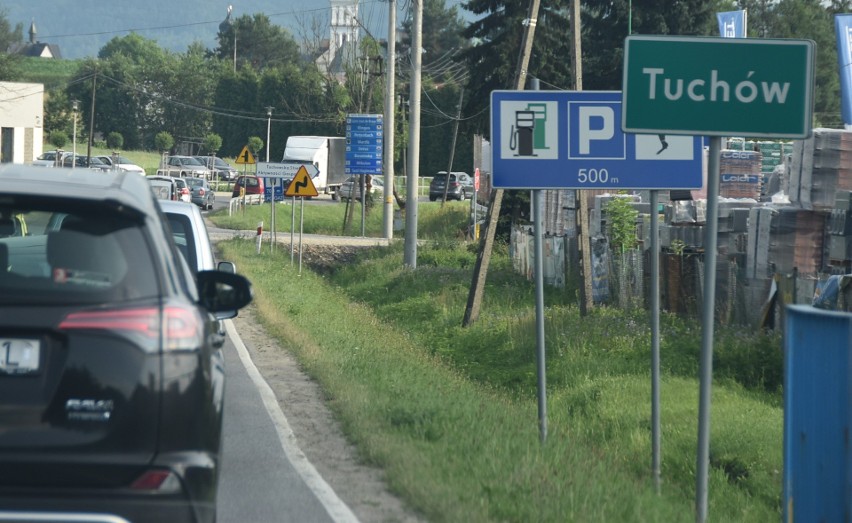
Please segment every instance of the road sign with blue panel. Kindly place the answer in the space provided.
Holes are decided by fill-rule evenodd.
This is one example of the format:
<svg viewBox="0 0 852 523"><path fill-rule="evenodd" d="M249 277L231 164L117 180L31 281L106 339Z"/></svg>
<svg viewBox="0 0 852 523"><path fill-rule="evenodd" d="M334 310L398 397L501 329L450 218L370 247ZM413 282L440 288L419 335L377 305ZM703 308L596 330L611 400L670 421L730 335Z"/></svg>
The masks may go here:
<svg viewBox="0 0 852 523"><path fill-rule="evenodd" d="M633 134L622 132L622 93L613 91L493 91L491 102L493 186L498 188L525 189L693 189L702 187L703 150L701 137Z"/></svg>
<svg viewBox="0 0 852 523"><path fill-rule="evenodd" d="M383 174L383 115L375 114L349 114L346 121L346 150L344 170L346 174Z"/></svg>

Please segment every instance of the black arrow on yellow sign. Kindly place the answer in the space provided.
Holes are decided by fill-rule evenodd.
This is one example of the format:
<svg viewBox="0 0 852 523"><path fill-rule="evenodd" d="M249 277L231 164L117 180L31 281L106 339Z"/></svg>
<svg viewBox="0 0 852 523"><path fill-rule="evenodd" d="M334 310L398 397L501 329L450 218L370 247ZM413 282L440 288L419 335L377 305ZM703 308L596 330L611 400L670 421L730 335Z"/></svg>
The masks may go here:
<svg viewBox="0 0 852 523"><path fill-rule="evenodd" d="M238 156L236 157L235 162L237 164L247 164L252 165L256 163L254 157L248 148L248 146L244 146L244 147Z"/></svg>
<svg viewBox="0 0 852 523"><path fill-rule="evenodd" d="M290 197L314 197L318 196L318 192L304 165L300 166L293 179L288 186L285 192L285 196Z"/></svg>

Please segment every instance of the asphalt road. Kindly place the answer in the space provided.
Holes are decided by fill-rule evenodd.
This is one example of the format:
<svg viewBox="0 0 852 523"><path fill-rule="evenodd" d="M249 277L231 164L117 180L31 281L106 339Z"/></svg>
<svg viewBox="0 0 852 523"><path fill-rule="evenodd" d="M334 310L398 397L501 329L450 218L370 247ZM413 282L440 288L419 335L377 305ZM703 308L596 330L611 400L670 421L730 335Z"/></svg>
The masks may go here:
<svg viewBox="0 0 852 523"><path fill-rule="evenodd" d="M226 323L228 338L224 346L226 375L223 439L223 458L218 497L218 521L223 523L240 522L346 523L358 521L352 512L337 496L301 452L272 391L250 359L249 354L232 323L229 319Z"/></svg>

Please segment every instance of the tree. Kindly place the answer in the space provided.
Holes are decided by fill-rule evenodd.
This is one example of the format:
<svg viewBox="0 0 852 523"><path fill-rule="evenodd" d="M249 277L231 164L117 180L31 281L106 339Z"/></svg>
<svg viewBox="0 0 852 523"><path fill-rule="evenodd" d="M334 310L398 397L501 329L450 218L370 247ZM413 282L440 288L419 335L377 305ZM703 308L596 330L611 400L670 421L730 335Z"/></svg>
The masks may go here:
<svg viewBox="0 0 852 523"><path fill-rule="evenodd" d="M44 128L47 135L54 130L61 130L69 134L73 134L73 113L71 109L71 102L66 94L65 90L60 88L46 90L44 106ZM78 140L80 140L85 126L80 125L80 120L78 120Z"/></svg>
<svg viewBox="0 0 852 523"><path fill-rule="evenodd" d="M425 175L431 175L438 171L447 169L453 138L454 123L458 112L459 94L469 80L468 67L461 59L463 50L470 46L468 39L462 35L466 25L459 14L457 6L447 7L446 0L424 0L422 20L422 45L423 51L420 146L421 153L420 170ZM457 138L453 163L457 170L468 170L472 162L471 134L462 126ZM396 51L404 57L410 54L413 19L409 17L402 22L404 36ZM403 127L403 135L395 143L397 151L407 146L405 133L409 130ZM403 87L397 91L408 94L409 87ZM402 124L402 114L396 120ZM401 70L404 74L408 70L403 66Z"/></svg>
<svg viewBox="0 0 852 523"><path fill-rule="evenodd" d="M466 28L463 35L476 43L461 54L468 66L470 78L467 88L470 95L463 112L468 115L481 115L466 125L470 131L487 134L488 108L491 90L511 88L524 29L523 22L528 14L528 3L509 0L468 0L463 7L480 17ZM555 0L540 9L535 35L535 41L529 63L528 74L541 79L547 85L566 90L573 85L570 55L571 38L566 37L570 24L567 16L570 0Z"/></svg>
<svg viewBox="0 0 852 523"><path fill-rule="evenodd" d="M5 7L0 7L0 81L14 81L20 79L20 73L21 55L11 51L23 41L23 27L21 23L16 24L13 28L8 18L8 9Z"/></svg>
<svg viewBox="0 0 852 523"><path fill-rule="evenodd" d="M438 81L446 79L458 79L464 70L455 59L461 51L469 46L468 40L463 36L465 24L458 11L458 6L446 7L446 0L423 0L422 32L423 62L423 74ZM407 56L410 51L413 20L409 15L402 23L404 37L396 52L401 56Z"/></svg>
<svg viewBox="0 0 852 523"><path fill-rule="evenodd" d="M806 38L816 41L814 110L817 126L843 127L840 115L840 92L834 18L832 11L828 9L818 0L780 0L773 8L768 27L768 36L775 38ZM848 1L834 7L840 9L849 10Z"/></svg>
<svg viewBox="0 0 852 523"><path fill-rule="evenodd" d="M49 135L49 141L52 145L58 149L60 149L64 147L68 141L68 135L65 131L59 130L52 130Z"/></svg>
<svg viewBox="0 0 852 523"><path fill-rule="evenodd" d="M205 49L199 44L193 44L183 53L166 62L167 74L161 76L165 96L160 99L162 107L162 128L168 129L180 140L196 141L211 131L213 121L211 113L207 108L213 106L216 89L219 79L228 71L220 60L210 60L205 57Z"/></svg>
<svg viewBox="0 0 852 523"><path fill-rule="evenodd" d="M107 147L114 150L119 150L123 147L124 139L121 133L113 131L108 134L106 139Z"/></svg>
<svg viewBox="0 0 852 523"><path fill-rule="evenodd" d="M173 137L169 132L165 131L161 131L155 135L154 142L157 150L162 152L169 151L174 145L175 141Z"/></svg>
<svg viewBox="0 0 852 523"><path fill-rule="evenodd" d="M248 140L247 146L253 155L257 155L258 152L263 149L264 145L263 141L260 137L256 136L251 136Z"/></svg>
<svg viewBox="0 0 852 523"><path fill-rule="evenodd" d="M206 154L211 155L216 154L222 146L222 138L218 134L214 133L209 133L204 137L204 141L203 146Z"/></svg>
<svg viewBox="0 0 852 523"><path fill-rule="evenodd" d="M622 80L624 39L628 36L628 24L632 34L683 35L719 35L716 13L733 9L731 3L726 0L685 0L654 2L630 2L626 0L588 0L583 3L582 19L583 33L583 88L587 90L620 90Z"/></svg>
<svg viewBox="0 0 852 523"><path fill-rule="evenodd" d="M220 29L217 35L218 46L212 53L222 60L231 63L234 56L234 48L236 44L236 54L237 70L248 67L259 71L271 67L276 67L300 61L300 55L299 46L287 30L279 26L273 25L265 14L244 15L231 21L229 13L229 23L220 25Z"/></svg>
<svg viewBox="0 0 852 523"><path fill-rule="evenodd" d="M132 33L126 36L114 38L101 49L97 60L90 59L82 62L67 90L70 97L81 100L81 113L90 114L93 86L95 89L95 132L115 131L122 133L127 149L142 149L153 146L152 139L157 130L164 128L162 100L168 93L163 77L170 69L167 63L174 58L164 51L153 41Z"/></svg>
<svg viewBox="0 0 852 523"><path fill-rule="evenodd" d="M237 74L226 72L216 86L213 98L213 105L218 108L213 117L212 130L222 137L224 146L222 155L236 156L245 144L248 136L260 132L259 125L261 120L265 123L266 117L265 112L260 112L261 106L258 102L258 74L249 68ZM275 105L273 102L265 105Z"/></svg>

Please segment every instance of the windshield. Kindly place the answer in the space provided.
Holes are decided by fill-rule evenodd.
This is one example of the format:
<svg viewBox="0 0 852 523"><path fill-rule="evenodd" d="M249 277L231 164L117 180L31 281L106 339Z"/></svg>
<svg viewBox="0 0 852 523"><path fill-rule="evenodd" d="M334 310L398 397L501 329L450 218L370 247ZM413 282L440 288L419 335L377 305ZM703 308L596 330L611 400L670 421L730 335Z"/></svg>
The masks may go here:
<svg viewBox="0 0 852 523"><path fill-rule="evenodd" d="M69 207L67 203L48 202L36 208L26 206L0 206L0 222L5 223L11 220L12 226L0 231L0 303L100 303L148 298L158 295L158 284L153 268L154 263L141 224L133 222L121 215L100 209Z"/></svg>
<svg viewBox="0 0 852 523"><path fill-rule="evenodd" d="M190 157L185 157L187 158L180 158L179 161L182 165L203 166L201 162L194 158Z"/></svg>

